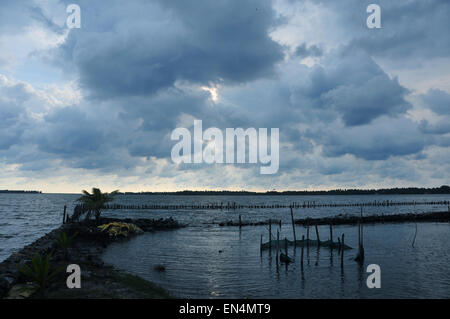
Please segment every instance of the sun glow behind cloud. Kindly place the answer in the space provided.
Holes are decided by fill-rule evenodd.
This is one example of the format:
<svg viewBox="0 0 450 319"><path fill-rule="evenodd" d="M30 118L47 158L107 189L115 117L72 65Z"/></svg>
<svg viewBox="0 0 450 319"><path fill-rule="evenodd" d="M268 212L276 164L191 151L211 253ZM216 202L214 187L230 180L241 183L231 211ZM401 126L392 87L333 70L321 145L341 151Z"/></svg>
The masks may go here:
<svg viewBox="0 0 450 319"><path fill-rule="evenodd" d="M218 91L217 87L210 87L202 86L201 89L210 93L211 97L211 99L213 102L217 102L219 98Z"/></svg>

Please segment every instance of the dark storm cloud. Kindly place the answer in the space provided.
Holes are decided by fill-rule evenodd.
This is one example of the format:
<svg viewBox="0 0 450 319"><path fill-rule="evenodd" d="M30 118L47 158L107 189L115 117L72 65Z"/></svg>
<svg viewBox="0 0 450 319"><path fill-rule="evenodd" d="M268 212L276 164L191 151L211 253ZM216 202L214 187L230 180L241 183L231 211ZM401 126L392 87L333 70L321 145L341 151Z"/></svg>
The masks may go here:
<svg viewBox="0 0 450 319"><path fill-rule="evenodd" d="M298 108L310 114L314 114L319 118L331 120L333 113L341 118L347 126L364 125L383 115L395 116L406 112L411 106L404 98L408 91L398 83L396 78L391 79L373 60L370 56L361 52L356 52L344 50L324 58L323 66L315 66L308 75L305 82L300 86L296 87L293 99Z"/></svg>
<svg viewBox="0 0 450 319"><path fill-rule="evenodd" d="M97 169L108 172L121 168L125 169L133 167L138 164L138 159L130 156L125 146L131 139L130 132L126 130L125 125L113 115L106 113L104 108L99 107L93 112L92 105L88 105L86 109L82 107L72 106L54 109L39 122L34 122L34 127L30 126L24 142L37 147L36 153L39 157L64 160L64 164L72 168ZM31 165L25 161L26 165L22 169L35 169L35 165ZM38 161L36 165L45 165Z"/></svg>
<svg viewBox="0 0 450 319"><path fill-rule="evenodd" d="M283 58L282 47L269 37L268 32L277 22L270 1L228 1L206 1L163 1L159 2L138 1L125 5L120 1L107 2L81 2L84 23L82 29L72 30L65 44L58 49L59 62L69 68L71 63L78 71L82 87L87 88L94 96L107 98L124 95L147 95L172 86L178 79L207 85L212 82L239 83L272 75L274 64Z"/></svg>
<svg viewBox="0 0 450 319"><path fill-rule="evenodd" d="M65 107L67 108L57 109L53 111L44 118L45 124L37 137L40 148L44 151L65 156L83 156L93 151L99 150L104 138L104 134L98 125L94 120L90 119L79 109L75 107Z"/></svg>
<svg viewBox="0 0 450 319"><path fill-rule="evenodd" d="M427 145L427 141L418 129L416 124L405 118L394 119L384 118L380 118L370 125L346 128L339 130L337 135L337 129L329 130L323 130L319 133L315 133L315 139L323 145L324 155L333 157L351 154L359 158L367 160L385 160L393 156L400 156L416 154L422 151Z"/></svg>
<svg viewBox="0 0 450 319"><path fill-rule="evenodd" d="M4 150L8 149L15 144L20 143L23 133L30 120L25 108L24 103L30 98L30 94L23 83L9 84L6 79L0 75L0 150Z"/></svg>
<svg viewBox="0 0 450 319"><path fill-rule="evenodd" d="M446 120L442 120L436 123L432 124L431 124L426 120L422 120L420 123L419 127L422 132L428 134L443 134L450 133L450 122L447 118Z"/></svg>
<svg viewBox="0 0 450 319"><path fill-rule="evenodd" d="M311 45L307 47L305 42L297 47L295 51L295 55L302 58L311 57L318 57L322 56L323 52L323 50L319 47L316 45Z"/></svg>
<svg viewBox="0 0 450 319"><path fill-rule="evenodd" d="M246 106L237 110L239 116L248 126L263 127L280 127L280 137L281 141L290 143L297 155L311 153L315 144L323 147L323 155L327 157L336 157L348 154L367 160L383 160L393 156L411 155L421 151L431 142L423 137L416 124L404 117L411 106L405 99L408 91L398 83L397 79L390 77L365 52L344 49L329 54L321 60L321 64L310 68L293 62L285 65L281 71L282 76L276 80L268 79L251 83L239 90L232 89L224 91L223 98L231 103ZM293 168L299 166L299 161L281 158L281 167ZM327 175L340 171L336 168L324 170Z"/></svg>
<svg viewBox="0 0 450 319"><path fill-rule="evenodd" d="M6 101L0 97L0 150L4 150L9 148L13 145L19 143L24 130L24 123L27 119L25 108L22 106L10 101Z"/></svg>

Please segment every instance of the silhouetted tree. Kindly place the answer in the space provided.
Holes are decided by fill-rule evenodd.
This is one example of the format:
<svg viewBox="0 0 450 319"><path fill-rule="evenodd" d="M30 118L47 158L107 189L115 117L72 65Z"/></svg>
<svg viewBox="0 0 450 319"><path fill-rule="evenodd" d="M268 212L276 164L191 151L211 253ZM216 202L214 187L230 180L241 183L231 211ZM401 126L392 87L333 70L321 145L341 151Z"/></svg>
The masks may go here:
<svg viewBox="0 0 450 319"><path fill-rule="evenodd" d="M114 191L110 193L102 193L100 189L96 188L92 188L92 194L85 190L82 191L84 195L77 200L82 203L86 207L88 211L86 216L86 220L88 220L93 212L95 217L98 224L101 213L101 210L104 206L105 203L113 201L114 197L118 192L118 190Z"/></svg>

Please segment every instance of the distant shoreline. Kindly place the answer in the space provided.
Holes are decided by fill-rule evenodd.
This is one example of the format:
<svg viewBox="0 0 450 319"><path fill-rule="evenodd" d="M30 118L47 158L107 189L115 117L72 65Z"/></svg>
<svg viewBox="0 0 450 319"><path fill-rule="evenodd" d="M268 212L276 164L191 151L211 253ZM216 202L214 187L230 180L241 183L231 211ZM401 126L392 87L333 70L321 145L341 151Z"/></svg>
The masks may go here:
<svg viewBox="0 0 450 319"><path fill-rule="evenodd" d="M236 196L243 195L392 195L411 195L450 194L450 186L444 185L443 186L434 188L399 188L377 189L338 189L332 190L302 191L269 191L263 192L241 191L194 191L188 190L173 192L119 192L119 194L126 195L232 195Z"/></svg>
<svg viewBox="0 0 450 319"><path fill-rule="evenodd" d="M0 194L5 193L22 194L40 194L43 192L41 191L37 191L29 190L31 191L25 190L0 190Z"/></svg>
<svg viewBox="0 0 450 319"><path fill-rule="evenodd" d="M133 192L117 192L121 195L170 195L211 196L211 195L218 196L246 196L250 195L257 196L292 196L305 195L309 196L314 195L432 195L436 194L445 195L450 195L450 186L446 185L433 188L420 188L416 187L398 188L365 189L345 189L323 190L316 190L310 191L306 190L270 191L261 192L253 191L237 191L221 190L217 191L213 190L209 190L199 191L189 190L166 192L153 192L149 191ZM0 194L4 193L8 194L79 194L77 193L45 193L41 191L11 190L0 190Z"/></svg>

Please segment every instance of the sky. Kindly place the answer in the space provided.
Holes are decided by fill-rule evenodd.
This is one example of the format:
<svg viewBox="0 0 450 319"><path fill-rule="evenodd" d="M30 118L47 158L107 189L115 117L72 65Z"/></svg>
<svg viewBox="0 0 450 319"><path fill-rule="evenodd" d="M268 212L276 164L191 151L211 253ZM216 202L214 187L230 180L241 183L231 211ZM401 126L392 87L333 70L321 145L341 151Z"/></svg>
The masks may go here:
<svg viewBox="0 0 450 319"><path fill-rule="evenodd" d="M0 189L21 189L60 193L99 187L104 190L138 191L217 190L285 190L400 187L435 187L450 183L450 41L449 32L450 2L446 0L340 0L215 0L149 0L120 1L0 0ZM171 158L171 132L178 127L192 128L194 120L202 120L203 128L279 128L279 171L271 175L260 175L260 164L176 164ZM381 7L381 28L368 29L366 8L373 2ZM66 7L73 3L80 6L81 28L68 28Z"/></svg>

